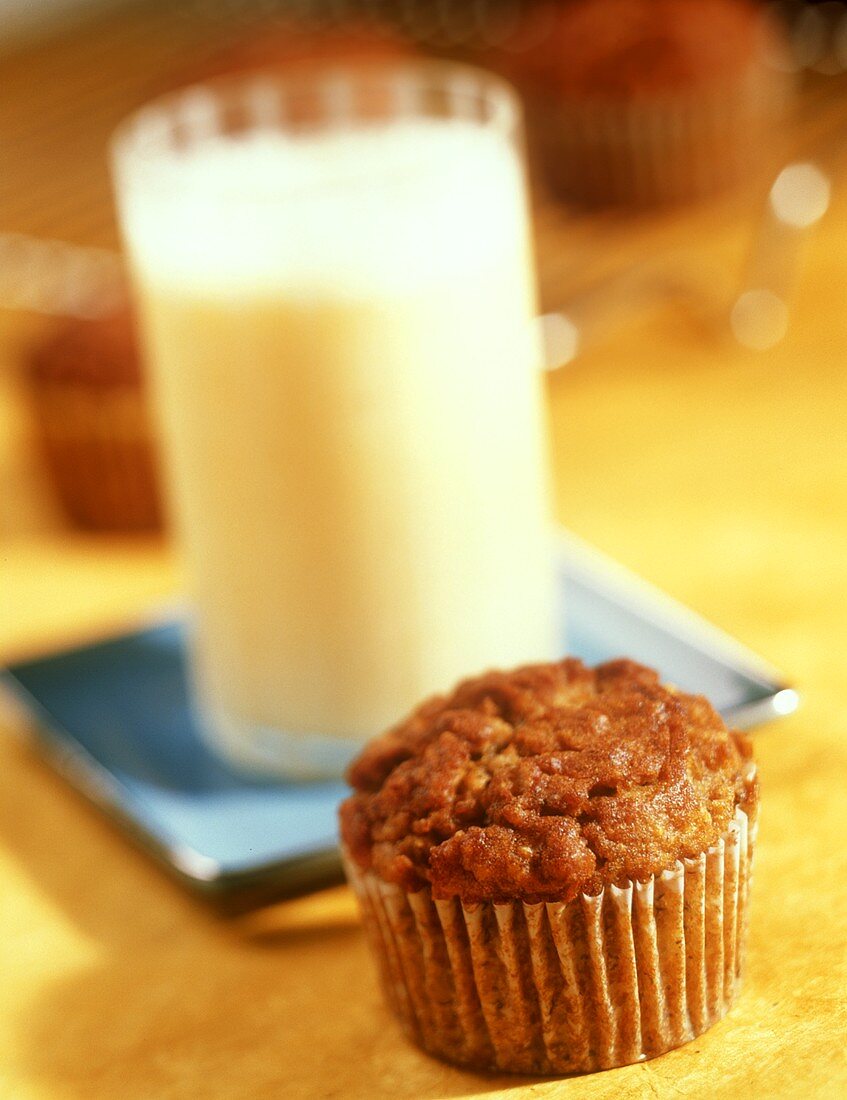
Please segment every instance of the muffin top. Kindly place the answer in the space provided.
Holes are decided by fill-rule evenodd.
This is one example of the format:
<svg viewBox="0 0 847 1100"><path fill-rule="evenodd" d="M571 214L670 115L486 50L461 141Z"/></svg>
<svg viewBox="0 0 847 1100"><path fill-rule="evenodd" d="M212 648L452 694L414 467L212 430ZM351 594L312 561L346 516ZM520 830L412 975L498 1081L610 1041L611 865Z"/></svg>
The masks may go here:
<svg viewBox="0 0 847 1100"><path fill-rule="evenodd" d="M92 386L137 385L141 380L141 365L134 316L126 306L96 318L67 318L52 325L47 335L32 348L28 360L29 375L34 379L53 382L70 382Z"/></svg>
<svg viewBox="0 0 847 1100"><path fill-rule="evenodd" d="M418 52L411 42L388 29L346 19L332 27L318 28L296 20L277 20L249 36L228 45L223 51L206 58L192 70L179 73L178 86L219 76L241 74L274 69L289 73L306 71L324 66L345 63L367 64L407 59L417 56Z"/></svg>
<svg viewBox="0 0 847 1100"><path fill-rule="evenodd" d="M355 792L341 806L342 841L358 865L413 892L429 883L436 898L458 897L466 902L520 899L568 901L580 893L597 893L607 884L646 878L708 848L726 831L738 806L754 814L758 803L758 786L749 740L726 726L706 699L662 686L655 671L628 660L615 660L592 669L570 657L557 663L524 666L512 672L492 672L460 683L451 694L426 701L403 722L371 742L349 768L348 779Z"/></svg>
<svg viewBox="0 0 847 1100"><path fill-rule="evenodd" d="M761 6L752 0L571 0L567 4L544 5L529 12L529 25L522 27L513 66L517 77L569 97L591 99L639 99L707 85L743 74L773 36L773 28L765 23Z"/></svg>

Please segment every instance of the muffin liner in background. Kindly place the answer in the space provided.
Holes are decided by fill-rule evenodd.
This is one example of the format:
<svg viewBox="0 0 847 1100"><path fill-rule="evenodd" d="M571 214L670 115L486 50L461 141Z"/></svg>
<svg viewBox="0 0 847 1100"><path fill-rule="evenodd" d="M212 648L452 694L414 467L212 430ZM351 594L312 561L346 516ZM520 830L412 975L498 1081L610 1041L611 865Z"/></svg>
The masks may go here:
<svg viewBox="0 0 847 1100"><path fill-rule="evenodd" d="M120 532L160 531L162 522L159 488L150 419L143 391L137 381L93 381L72 377L55 379L31 378L30 393L42 453L59 500L70 521L81 528Z"/></svg>
<svg viewBox="0 0 847 1100"><path fill-rule="evenodd" d="M530 146L553 192L584 205L649 205L678 202L708 196L754 176L762 161L773 157L773 132L788 109L792 84L789 74L756 62L739 81L652 98L624 100L545 98L529 99L528 123Z"/></svg>
<svg viewBox="0 0 847 1100"><path fill-rule="evenodd" d="M346 874L357 895L387 1001L410 1037L428 1052L467 1067L530 1074L558 1074L593 1071L628 1064L659 1055L700 1035L730 1009L738 992L745 948L755 827L739 808L725 835L707 851L645 881L609 886L596 896L582 895L568 903L472 903L433 899L428 887L412 893L361 870L345 851Z"/></svg>
<svg viewBox="0 0 847 1100"><path fill-rule="evenodd" d="M0 289L8 304L47 315L42 331L22 356L21 373L32 417L34 442L42 456L51 487L68 520L78 528L114 532L158 532L163 528L155 433L147 399L143 367L132 307L119 257L110 252L7 234L0 243L8 279Z"/></svg>

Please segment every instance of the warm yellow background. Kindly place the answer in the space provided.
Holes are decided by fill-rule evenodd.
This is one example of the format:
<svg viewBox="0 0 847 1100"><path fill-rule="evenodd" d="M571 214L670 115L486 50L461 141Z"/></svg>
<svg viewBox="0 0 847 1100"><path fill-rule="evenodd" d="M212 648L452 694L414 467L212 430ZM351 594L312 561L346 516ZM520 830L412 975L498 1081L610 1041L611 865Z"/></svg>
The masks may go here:
<svg viewBox="0 0 847 1100"><path fill-rule="evenodd" d="M810 244L791 332L779 349L759 355L740 351L701 318L670 308L621 328L550 383L560 520L712 620L781 667L804 695L801 712L756 734L764 793L747 980L738 1008L703 1038L655 1061L578 1080L538 1081L475 1076L443 1066L412 1049L382 1007L351 898L345 889L283 905L236 923L218 922L187 899L18 742L19 719L0 715L0 1096L23 1100L273 1097L413 1100L434 1097L838 1096L847 1090L847 860L845 658L847 651L847 196L838 178L834 208ZM12 366L24 322L2 316L0 387L0 660L119 622L175 588L174 565L160 546L65 536L42 504ZM4 96L0 143L11 142L33 109L60 111L59 100L84 104L65 118L66 143L53 148L47 133L28 138L15 185L2 179L2 227L93 241L109 240L108 219L86 218L105 191L101 137L129 104L144 94L144 51L177 49L189 34L182 23L166 37L150 20L115 23L5 69L15 96ZM615 217L573 222L546 207L538 217L543 296L548 307L593 271L668 252L687 276L704 277L720 299L736 281L755 215L736 201L619 224ZM45 176L69 181L64 212L38 203ZM826 90L806 111L807 133L831 112L847 114ZM91 92L111 66L114 89L107 101Z"/></svg>

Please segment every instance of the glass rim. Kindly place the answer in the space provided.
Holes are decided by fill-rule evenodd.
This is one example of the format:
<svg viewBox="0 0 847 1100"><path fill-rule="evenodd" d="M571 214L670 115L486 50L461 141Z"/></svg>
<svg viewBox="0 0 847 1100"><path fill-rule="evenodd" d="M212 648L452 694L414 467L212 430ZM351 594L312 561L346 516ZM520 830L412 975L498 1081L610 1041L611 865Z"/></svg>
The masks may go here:
<svg viewBox="0 0 847 1100"><path fill-rule="evenodd" d="M329 63L287 74L276 68L263 68L240 73L225 74L169 91L142 104L119 123L109 138L109 152L113 173L129 162L151 166L175 149L170 138L179 122L198 144L214 135L225 135L225 131L213 124L221 118L216 112L215 99L240 98L242 104L252 106L256 121L242 132L285 129L285 115L268 110L273 96L277 103L322 92L329 108L332 97L342 98L344 92L370 83L374 86L396 91L399 110L390 119L431 117L422 108L422 96L427 93L446 93L453 104L488 103L491 108L489 118L473 117L459 110L444 117L471 122L479 127L497 129L509 138L521 133L523 115L520 94L507 80L485 68L447 60L422 58L412 59ZM337 118L349 122L350 115Z"/></svg>

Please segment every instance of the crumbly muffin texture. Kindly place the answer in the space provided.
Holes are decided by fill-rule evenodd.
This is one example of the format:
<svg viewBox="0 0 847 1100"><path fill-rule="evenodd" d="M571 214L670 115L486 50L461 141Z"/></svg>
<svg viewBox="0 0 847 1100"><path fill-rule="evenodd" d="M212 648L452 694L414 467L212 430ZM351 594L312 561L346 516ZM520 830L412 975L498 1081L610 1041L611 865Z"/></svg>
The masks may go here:
<svg viewBox="0 0 847 1100"><path fill-rule="evenodd" d="M369 744L347 772L354 791L341 808L342 840L357 865L413 892L429 884L435 898L459 897L462 901L569 901L580 893L596 894L607 884L647 878L711 847L726 831L738 806L755 818L759 787L748 738L728 728L706 699L662 685L655 671L625 659L590 668L570 657L557 663L529 665L510 672L492 672L460 683L451 694L426 701L404 721Z"/></svg>

